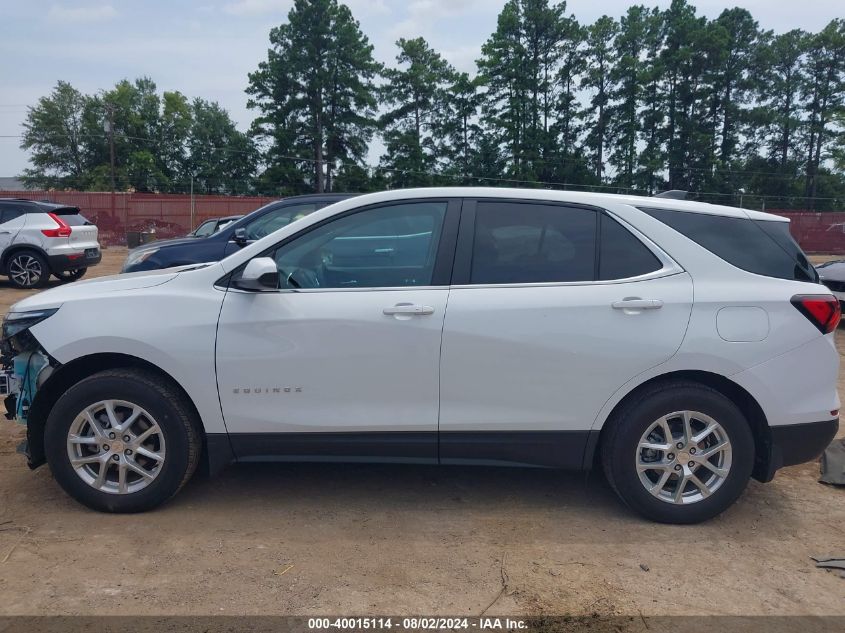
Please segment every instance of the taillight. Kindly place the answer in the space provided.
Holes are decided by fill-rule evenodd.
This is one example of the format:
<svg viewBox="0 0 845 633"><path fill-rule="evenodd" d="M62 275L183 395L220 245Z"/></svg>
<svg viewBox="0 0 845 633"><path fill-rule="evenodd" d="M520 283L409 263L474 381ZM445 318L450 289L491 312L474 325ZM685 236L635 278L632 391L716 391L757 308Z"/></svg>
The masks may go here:
<svg viewBox="0 0 845 633"><path fill-rule="evenodd" d="M72 232L72 228L58 216L53 213L46 214L57 224L58 228L52 229L42 229L43 234L48 237L69 237Z"/></svg>
<svg viewBox="0 0 845 633"><path fill-rule="evenodd" d="M797 295L792 297L791 303L819 329L824 335L835 330L839 323L841 315L841 309L839 301L836 297L829 295Z"/></svg>

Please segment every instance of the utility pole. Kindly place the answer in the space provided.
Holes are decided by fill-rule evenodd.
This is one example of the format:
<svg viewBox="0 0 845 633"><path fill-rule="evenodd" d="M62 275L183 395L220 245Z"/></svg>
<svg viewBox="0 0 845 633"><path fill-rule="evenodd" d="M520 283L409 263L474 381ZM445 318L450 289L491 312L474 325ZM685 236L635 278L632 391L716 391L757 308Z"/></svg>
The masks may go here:
<svg viewBox="0 0 845 633"><path fill-rule="evenodd" d="M194 189L194 176L191 172L190 183L190 230L193 231L195 222L195 212Z"/></svg>
<svg viewBox="0 0 845 633"><path fill-rule="evenodd" d="M113 219L116 216L115 201L115 160L114 137L113 104L107 103L105 106L108 118L107 123L107 131L109 140L110 162L111 200L111 215Z"/></svg>

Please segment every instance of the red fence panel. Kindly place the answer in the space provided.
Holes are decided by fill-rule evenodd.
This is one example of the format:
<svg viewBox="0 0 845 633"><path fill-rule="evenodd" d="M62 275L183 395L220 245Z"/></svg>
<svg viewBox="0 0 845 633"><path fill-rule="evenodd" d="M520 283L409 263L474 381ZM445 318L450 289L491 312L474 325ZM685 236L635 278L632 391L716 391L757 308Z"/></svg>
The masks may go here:
<svg viewBox="0 0 845 633"><path fill-rule="evenodd" d="M112 194L107 192L41 191L0 191L0 197L22 198L47 201L79 207L84 215L100 228L100 242L107 245L126 245L126 231L154 231L160 239L183 236L206 219L231 215L246 214L276 199L262 196L246 196L194 195L194 216L192 222L191 211L191 196L182 194L114 193L114 211L112 215Z"/></svg>
<svg viewBox="0 0 845 633"><path fill-rule="evenodd" d="M206 219L228 215L245 214L266 204L275 198L256 196L244 196L200 195L194 196L194 217L191 221L191 196L182 194L114 193L114 214L112 214L112 194L107 192L41 191L0 191L0 197L14 197L49 201L79 207L84 215L99 226L101 243L112 245L126 244L126 231L154 231L159 238L183 236ZM791 219L791 233L806 252L816 253L845 254L845 212L816 212L769 210L769 212Z"/></svg>
<svg viewBox="0 0 845 633"><path fill-rule="evenodd" d="M845 254L845 212L815 212L768 210L767 211L790 219L790 229L793 236L807 253Z"/></svg>

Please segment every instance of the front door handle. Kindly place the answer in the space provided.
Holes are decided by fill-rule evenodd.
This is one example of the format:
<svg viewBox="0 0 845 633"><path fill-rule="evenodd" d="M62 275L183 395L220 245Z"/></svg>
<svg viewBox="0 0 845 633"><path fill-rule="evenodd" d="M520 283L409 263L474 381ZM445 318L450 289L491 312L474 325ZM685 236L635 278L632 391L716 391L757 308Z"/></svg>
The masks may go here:
<svg viewBox="0 0 845 633"><path fill-rule="evenodd" d="M399 303L391 307L383 308L383 314L388 315L429 315L434 313L434 308L431 306L407 303Z"/></svg>
<svg viewBox="0 0 845 633"><path fill-rule="evenodd" d="M611 303L613 309L630 310L641 310L658 309L663 306L663 301L658 299L627 298L622 300Z"/></svg>

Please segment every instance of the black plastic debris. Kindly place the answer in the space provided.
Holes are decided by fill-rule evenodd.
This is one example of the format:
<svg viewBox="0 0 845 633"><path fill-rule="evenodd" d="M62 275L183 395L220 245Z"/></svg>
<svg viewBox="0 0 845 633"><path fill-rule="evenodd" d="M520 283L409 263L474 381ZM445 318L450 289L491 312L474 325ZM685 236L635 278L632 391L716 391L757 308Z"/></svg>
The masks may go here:
<svg viewBox="0 0 845 633"><path fill-rule="evenodd" d="M821 459L820 472L821 475L819 481L824 483L838 485L845 485L845 439L839 439L832 442L824 452Z"/></svg>

